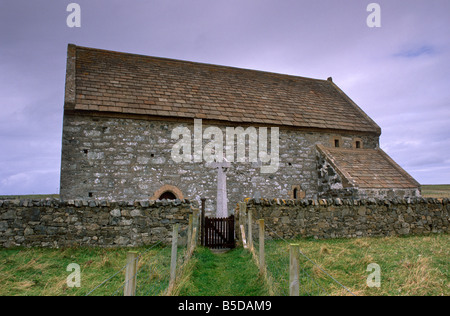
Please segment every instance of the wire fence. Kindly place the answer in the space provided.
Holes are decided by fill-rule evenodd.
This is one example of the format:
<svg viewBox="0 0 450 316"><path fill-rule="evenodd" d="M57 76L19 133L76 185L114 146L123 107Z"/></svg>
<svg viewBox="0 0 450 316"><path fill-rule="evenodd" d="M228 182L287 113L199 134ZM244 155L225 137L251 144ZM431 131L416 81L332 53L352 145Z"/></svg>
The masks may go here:
<svg viewBox="0 0 450 316"><path fill-rule="evenodd" d="M271 295L280 296L318 296L345 295L356 296L352 291L345 286L334 277L323 267L314 261L295 244L295 240L287 240L280 236L274 228L263 220L257 219L254 220L250 210L247 211L246 207L241 204L240 219L241 229L246 233L246 246L252 253L256 263L265 277L270 289Z"/></svg>
<svg viewBox="0 0 450 316"><path fill-rule="evenodd" d="M183 269L189 261L197 244L198 234L198 228L195 221L191 218L189 226L185 226L180 230L179 225L175 225L172 234L172 248L162 239L139 253L135 252L128 252L127 256L124 260L126 264L98 285L89 291L86 296L100 295L105 296L160 296L171 295L176 285L176 280L183 273ZM180 237L184 241L179 243Z"/></svg>

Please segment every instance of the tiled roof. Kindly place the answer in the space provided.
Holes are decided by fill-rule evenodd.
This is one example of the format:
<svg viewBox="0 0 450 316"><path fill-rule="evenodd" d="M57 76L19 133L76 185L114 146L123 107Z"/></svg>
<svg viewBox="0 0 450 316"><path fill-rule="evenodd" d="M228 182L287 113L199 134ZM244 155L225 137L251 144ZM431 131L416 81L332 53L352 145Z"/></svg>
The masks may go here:
<svg viewBox="0 0 450 316"><path fill-rule="evenodd" d="M391 188L401 189L412 188L417 188L421 185L397 164L381 149L359 149L331 148L321 145L317 145L319 150L342 177L344 182L356 188L376 189Z"/></svg>
<svg viewBox="0 0 450 316"><path fill-rule="evenodd" d="M330 80L321 80L243 69L115 52L69 45L66 87L66 109L85 111L111 112L180 118L195 118L243 123L254 123L272 125L366 132L380 135L381 129Z"/></svg>

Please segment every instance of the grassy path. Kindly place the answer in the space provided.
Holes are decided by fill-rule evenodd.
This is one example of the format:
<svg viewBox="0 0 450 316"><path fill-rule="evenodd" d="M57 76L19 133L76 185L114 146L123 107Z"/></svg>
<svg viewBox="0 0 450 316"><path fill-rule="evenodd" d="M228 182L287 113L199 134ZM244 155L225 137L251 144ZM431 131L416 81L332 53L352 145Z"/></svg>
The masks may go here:
<svg viewBox="0 0 450 316"><path fill-rule="evenodd" d="M194 257L196 264L188 281L181 287L179 295L194 296L264 296L269 295L268 290L263 278L259 274L258 268L255 265L249 252L242 249L235 249L226 253L214 254L209 249L203 248L198 248Z"/></svg>

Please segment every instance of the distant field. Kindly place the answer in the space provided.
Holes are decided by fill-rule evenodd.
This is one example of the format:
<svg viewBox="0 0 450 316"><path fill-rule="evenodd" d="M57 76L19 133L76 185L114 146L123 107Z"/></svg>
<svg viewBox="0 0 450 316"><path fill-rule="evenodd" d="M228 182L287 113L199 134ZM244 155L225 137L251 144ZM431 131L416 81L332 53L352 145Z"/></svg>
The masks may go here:
<svg viewBox="0 0 450 316"><path fill-rule="evenodd" d="M450 185L422 185L422 195L423 197L442 198L450 198Z"/></svg>

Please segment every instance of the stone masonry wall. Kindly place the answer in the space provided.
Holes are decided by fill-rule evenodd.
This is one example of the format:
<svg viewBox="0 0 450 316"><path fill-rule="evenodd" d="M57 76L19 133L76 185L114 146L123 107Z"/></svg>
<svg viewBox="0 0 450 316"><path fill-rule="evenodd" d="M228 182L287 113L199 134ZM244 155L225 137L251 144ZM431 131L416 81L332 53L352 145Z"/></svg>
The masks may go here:
<svg viewBox="0 0 450 316"><path fill-rule="evenodd" d="M252 211L254 220L264 219L267 227L266 234L274 238L314 237L319 239L365 237L371 237L425 234L434 233L450 233L450 206L449 199L438 200L434 199L417 198L382 200L369 199L365 200L337 199L307 200L282 200L278 199L272 200L263 199L257 200L252 199L247 204L247 209ZM255 222L253 231L258 231Z"/></svg>
<svg viewBox="0 0 450 316"><path fill-rule="evenodd" d="M207 214L215 214L216 184L217 170L207 167L206 162L176 163L171 157L172 146L178 142L170 137L174 129L181 126L189 128L193 136L194 130L194 120L190 123L85 116L64 114L61 180L61 199L83 199L92 198L100 200L129 199L149 199L163 186L175 186L182 192L184 198L200 201L202 197L207 198L206 207ZM228 203L230 213L236 204L245 198L262 197L280 197L286 199L291 198L295 186L307 199L316 197L318 190L318 180L315 144L330 144L333 134L280 129L279 169L273 174L261 174L259 163L245 162L233 163L227 175ZM341 135L342 147L351 147L354 137L363 140L365 148L376 148L378 144L378 136L356 135ZM203 139L203 148L212 140ZM225 136L226 126L218 126ZM204 122L203 131L210 126Z"/></svg>
<svg viewBox="0 0 450 316"><path fill-rule="evenodd" d="M128 201L116 202L89 200L72 200L67 202L58 200L16 200L12 201L0 201L0 247L65 247L78 246L101 247L121 247L138 246L160 242L170 244L173 225L179 223L182 229L188 225L188 220L193 208L197 208L197 204L188 200L160 201ZM247 209L252 211L254 220L264 218L268 228L265 232L272 238L312 237L321 239L336 238L367 237L438 233L450 233L450 206L449 199L442 200L418 198L382 200L355 200L330 199L312 200L252 199L247 202ZM186 229L181 235L181 243L186 236ZM256 223L253 231L257 232Z"/></svg>
<svg viewBox="0 0 450 316"><path fill-rule="evenodd" d="M160 242L170 244L173 225L179 222L181 230L188 225L192 205L190 201L183 200L165 201L129 201L119 202L75 200L66 202L58 200L16 200L14 201L0 201L0 247L62 247L81 246L104 247L119 247L138 246ZM181 236L186 235L186 229Z"/></svg>

